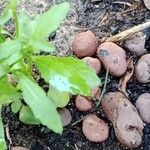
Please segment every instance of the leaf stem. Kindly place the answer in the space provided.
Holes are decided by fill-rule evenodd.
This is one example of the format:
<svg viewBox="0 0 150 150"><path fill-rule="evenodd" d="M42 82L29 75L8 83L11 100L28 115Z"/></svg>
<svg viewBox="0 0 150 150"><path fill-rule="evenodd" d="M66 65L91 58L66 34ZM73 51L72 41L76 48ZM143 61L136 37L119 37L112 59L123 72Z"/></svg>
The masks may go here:
<svg viewBox="0 0 150 150"><path fill-rule="evenodd" d="M104 86L101 94L99 98L98 97L98 102L96 104L96 108L98 108L100 104L104 94L106 91L106 87L108 79L109 69L109 67L106 72L106 78L105 76Z"/></svg>

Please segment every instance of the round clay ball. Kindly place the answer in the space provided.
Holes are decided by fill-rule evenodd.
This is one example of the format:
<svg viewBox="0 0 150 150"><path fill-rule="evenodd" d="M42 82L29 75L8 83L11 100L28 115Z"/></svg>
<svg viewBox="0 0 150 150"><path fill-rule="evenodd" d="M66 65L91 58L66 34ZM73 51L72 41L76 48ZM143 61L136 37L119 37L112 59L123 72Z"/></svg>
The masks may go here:
<svg viewBox="0 0 150 150"><path fill-rule="evenodd" d="M137 80L141 83L150 83L150 54L145 54L147 55L143 55L139 60L137 64L135 69L135 73Z"/></svg>
<svg viewBox="0 0 150 150"><path fill-rule="evenodd" d="M84 118L82 128L83 132L87 139L93 142L101 142L105 141L108 137L109 133L109 129L107 124L101 119L99 118L95 115L89 114L91 115L88 115Z"/></svg>
<svg viewBox="0 0 150 150"><path fill-rule="evenodd" d="M113 75L114 76L119 77L123 75L126 71L127 69L126 54L124 50L122 48L115 44L111 42L105 42L101 44L98 49L97 53L98 57L102 63L104 67L106 70L109 69L109 73Z"/></svg>
<svg viewBox="0 0 150 150"><path fill-rule="evenodd" d="M73 41L72 45L72 49L74 53L77 57L82 58L88 56L93 56L95 53L98 47L98 41L94 34L90 31L86 31L88 32L82 32L77 35Z"/></svg>
<svg viewBox="0 0 150 150"><path fill-rule="evenodd" d="M140 95L136 102L136 107L138 110L141 117L144 122L149 123L150 123L150 93L147 93Z"/></svg>
<svg viewBox="0 0 150 150"><path fill-rule="evenodd" d="M101 70L101 63L99 59L90 57L86 57L82 59L84 61L92 68L95 70L96 74L99 74Z"/></svg>
<svg viewBox="0 0 150 150"><path fill-rule="evenodd" d="M59 110L59 113L61 117L62 123L64 127L69 125L71 123L72 119L72 118L71 114L69 110L65 108L61 108L63 109Z"/></svg>
<svg viewBox="0 0 150 150"><path fill-rule="evenodd" d="M84 112L88 111L92 109L92 105L91 101L90 101L86 98L82 96L78 95L75 100L75 105L78 110Z"/></svg>

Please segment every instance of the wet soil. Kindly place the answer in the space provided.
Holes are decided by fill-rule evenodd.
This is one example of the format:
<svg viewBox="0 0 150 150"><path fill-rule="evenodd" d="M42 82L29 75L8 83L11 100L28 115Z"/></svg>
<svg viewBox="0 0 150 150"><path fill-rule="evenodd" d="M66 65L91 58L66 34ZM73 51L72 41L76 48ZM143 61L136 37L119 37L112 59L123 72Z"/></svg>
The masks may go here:
<svg viewBox="0 0 150 150"><path fill-rule="evenodd" d="M150 12L144 6L142 0L135 0L137 1L129 0L118 1L112 0L100 0L94 3L89 0L70 0L72 6L70 13L67 18L63 25L50 39L52 39L56 45L58 50L53 55L63 56L72 55L70 48L71 43L73 38L78 32L88 30L92 30L100 40L105 37L109 37L118 33L119 32L145 22L150 19ZM97 143L89 142L85 137L82 132L81 128L82 124L81 118L89 113L81 113L77 111L74 105L74 101L72 99L67 107L71 112L73 118L72 122L69 126L65 127L62 135L56 134L50 131L45 127L41 125L37 126L32 126L26 125L22 123L18 120L18 115L12 114L9 107L4 107L4 121L9 129L9 133L12 141L12 146L24 146L32 150L113 150L122 150L123 148L118 142L115 136L114 131L111 124L107 119L104 113L100 109L89 112L96 114L110 124L110 132L109 137L107 141L101 143ZM62 2L62 0L37 0L33 1L29 0L23 0L19 9L20 10L26 10L29 14L33 15L45 11L51 4ZM139 95L146 92L150 92L150 84L139 84L134 76L128 84L127 89L130 94L130 98L133 104L134 104ZM150 125L147 124L144 129L144 132L142 144L137 150L150 150ZM109 78L106 90L109 91L117 91L118 87L119 79L109 76ZM150 54L150 28L144 31L147 35L146 48ZM105 70L99 75L103 81L105 77ZM137 62L138 58L134 58L134 62ZM10 24L9 29L14 28ZM129 54L128 57L131 55L127 52Z"/></svg>

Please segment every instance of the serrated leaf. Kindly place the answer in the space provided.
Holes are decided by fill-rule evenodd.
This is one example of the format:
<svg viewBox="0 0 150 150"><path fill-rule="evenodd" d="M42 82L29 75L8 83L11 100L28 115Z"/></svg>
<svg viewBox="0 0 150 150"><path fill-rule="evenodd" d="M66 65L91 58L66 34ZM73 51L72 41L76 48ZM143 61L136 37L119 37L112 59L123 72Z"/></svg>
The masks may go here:
<svg viewBox="0 0 150 150"><path fill-rule="evenodd" d="M90 95L90 90L97 86L98 85L100 85L100 80L95 73L95 71L88 66L83 61L70 57L62 57L60 58L52 56L33 56L34 62L40 71L42 76L48 82L55 88L61 92L69 92L73 94Z"/></svg>
<svg viewBox="0 0 150 150"><path fill-rule="evenodd" d="M18 92L17 89L10 84L9 83L6 77L2 77L4 78L0 78L0 104L7 104L15 100L19 100L21 97L21 93Z"/></svg>
<svg viewBox="0 0 150 150"><path fill-rule="evenodd" d="M54 44L50 42L44 40L40 40L32 39L30 40L30 44L33 48L35 53L37 53L41 50L45 52L51 52L55 50L56 49Z"/></svg>
<svg viewBox="0 0 150 150"><path fill-rule="evenodd" d="M24 106L24 104L21 108L20 112L19 113L19 117L20 121L26 124L36 125L41 123L40 122L38 119L36 119L31 109L27 106Z"/></svg>
<svg viewBox="0 0 150 150"><path fill-rule="evenodd" d="M21 102L20 100L16 100L12 102L11 105L11 109L13 113L18 113L21 108L22 103Z"/></svg>
<svg viewBox="0 0 150 150"><path fill-rule="evenodd" d="M48 96L53 102L57 107L65 107L68 103L70 99L69 94L66 92L61 92L55 89L55 88L51 86L49 87Z"/></svg>
<svg viewBox="0 0 150 150"><path fill-rule="evenodd" d="M14 54L15 53L20 51L22 47L22 44L18 39L16 40L5 41L5 42L0 44L0 60L8 57Z"/></svg>
<svg viewBox="0 0 150 150"><path fill-rule="evenodd" d="M58 133L62 133L62 129L63 131L61 120L59 115L56 109L56 107L46 95L46 94L42 89L41 87L40 87L30 79L26 76L20 73L18 73L19 79L19 83L23 92L23 97L26 103L29 105L33 112L34 116L38 119L39 119L42 124L47 126L50 129Z"/></svg>
<svg viewBox="0 0 150 150"><path fill-rule="evenodd" d="M1 111L2 107L0 104L0 150L6 150L7 149L6 145L5 136L4 137L5 133L4 135L4 129L3 125Z"/></svg>
<svg viewBox="0 0 150 150"><path fill-rule="evenodd" d="M41 39L45 37L48 37L48 35L55 31L60 25L60 24L66 16L69 10L70 6L68 2L63 2L63 3L56 5L52 6L49 10L40 16L38 17L37 24L35 31L35 33L34 37L37 39Z"/></svg>
<svg viewBox="0 0 150 150"><path fill-rule="evenodd" d="M19 37L24 37L30 39L31 39L31 38L33 35L35 31L36 23L37 25L37 20L35 19L31 19L29 15L24 12L20 12L18 15L18 19L19 33Z"/></svg>

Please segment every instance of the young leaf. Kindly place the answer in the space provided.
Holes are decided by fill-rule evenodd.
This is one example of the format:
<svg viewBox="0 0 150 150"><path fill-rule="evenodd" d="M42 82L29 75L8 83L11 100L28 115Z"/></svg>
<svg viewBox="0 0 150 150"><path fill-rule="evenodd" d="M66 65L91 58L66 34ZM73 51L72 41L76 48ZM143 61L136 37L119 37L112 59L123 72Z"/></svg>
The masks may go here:
<svg viewBox="0 0 150 150"><path fill-rule="evenodd" d="M29 107L23 105L21 108L20 112L19 113L19 120L24 123L27 124L35 125L40 124L40 121L37 119L35 117L33 113Z"/></svg>
<svg viewBox="0 0 150 150"><path fill-rule="evenodd" d="M12 102L11 105L11 109L13 113L18 113L21 108L22 103L21 102L20 100L16 100Z"/></svg>
<svg viewBox="0 0 150 150"><path fill-rule="evenodd" d="M1 112L2 107L0 104L0 150L6 150L7 149L5 139L4 133L4 129L2 121L2 117Z"/></svg>
<svg viewBox="0 0 150 150"><path fill-rule="evenodd" d="M96 76L95 72L82 61L71 57L65 57L59 58L52 56L33 56L34 62L40 71L42 76L44 77L47 82L48 82L54 87L61 92L69 92L73 94L90 95L90 90L98 85L100 85L100 79Z"/></svg>
<svg viewBox="0 0 150 150"><path fill-rule="evenodd" d="M0 18L0 25L3 25L9 21L13 16L13 12L16 11L17 6L19 2L19 0L10 0L9 3L3 12Z"/></svg>
<svg viewBox="0 0 150 150"><path fill-rule="evenodd" d="M33 35L35 31L36 23L37 25L37 20L35 19L31 19L29 15L24 12L20 12L18 15L18 19L19 33L19 37L24 37L30 40Z"/></svg>
<svg viewBox="0 0 150 150"><path fill-rule="evenodd" d="M62 133L62 129L63 131L61 120L59 115L56 109L56 107L46 95L46 94L42 89L41 87L40 87L26 76L20 73L18 73L19 79L19 83L23 92L23 97L26 103L29 105L33 112L34 116L38 119L39 119L42 124L47 126L50 129L56 132L57 133Z"/></svg>
<svg viewBox="0 0 150 150"><path fill-rule="evenodd" d="M55 89L54 87L50 86L49 89L48 96L53 102L57 107L65 107L68 103L70 99L69 94L66 92L61 92Z"/></svg>
<svg viewBox="0 0 150 150"><path fill-rule="evenodd" d="M55 50L55 47L53 43L45 41L46 40L37 40L31 39L30 42L31 46L34 48L34 52L36 53L40 52L38 51L41 50L45 52L51 52Z"/></svg>
<svg viewBox="0 0 150 150"><path fill-rule="evenodd" d="M10 84L9 83L6 77L2 77L4 78L0 78L0 104L7 104L15 100L19 100L21 98L21 94L18 92L17 93L17 89Z"/></svg>
<svg viewBox="0 0 150 150"><path fill-rule="evenodd" d="M10 8L6 8L3 12L0 18L0 26L4 25L6 23L10 20L13 15L13 13L11 9Z"/></svg>
<svg viewBox="0 0 150 150"><path fill-rule="evenodd" d="M20 51L22 46L22 44L18 39L16 40L5 41L5 42L0 44L0 60L8 57L14 54L15 53Z"/></svg>
<svg viewBox="0 0 150 150"><path fill-rule="evenodd" d="M45 37L48 37L48 35L55 31L60 25L60 24L66 16L69 10L70 6L68 2L63 2L65 3L60 3L62 4L52 6L49 10L40 16L38 17L37 24L35 31L35 33L34 37L38 39L41 39Z"/></svg>

